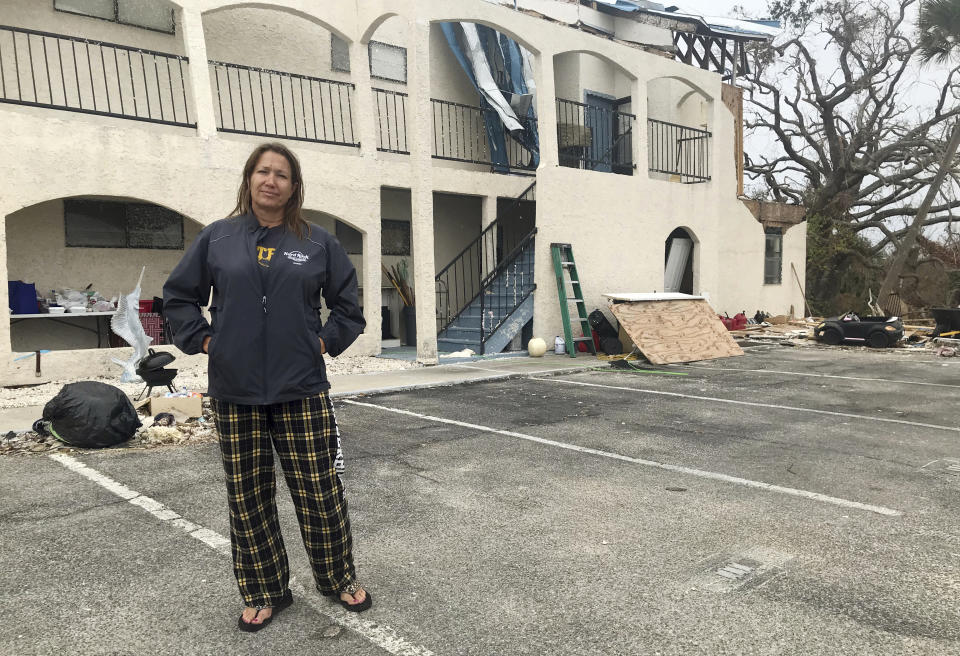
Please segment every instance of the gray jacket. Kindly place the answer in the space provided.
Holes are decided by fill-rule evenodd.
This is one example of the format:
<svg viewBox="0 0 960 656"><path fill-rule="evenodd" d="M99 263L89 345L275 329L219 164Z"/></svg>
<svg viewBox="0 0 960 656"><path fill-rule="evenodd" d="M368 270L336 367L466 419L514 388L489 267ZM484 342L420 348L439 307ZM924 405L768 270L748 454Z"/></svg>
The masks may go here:
<svg viewBox="0 0 960 656"><path fill-rule="evenodd" d="M164 313L172 329L176 346L186 354L201 353L204 337L212 336L208 348L208 394L217 399L245 405L265 405L304 398L329 389L319 338L323 338L328 354L337 356L353 343L366 326L359 306L356 271L339 242L323 228L309 223L310 234L301 241L293 232L285 232L264 281L256 257L257 219L250 214L216 221L200 233L171 274L163 287ZM213 290L209 325L200 311ZM321 298L330 312L327 323L321 326L320 318Z"/></svg>

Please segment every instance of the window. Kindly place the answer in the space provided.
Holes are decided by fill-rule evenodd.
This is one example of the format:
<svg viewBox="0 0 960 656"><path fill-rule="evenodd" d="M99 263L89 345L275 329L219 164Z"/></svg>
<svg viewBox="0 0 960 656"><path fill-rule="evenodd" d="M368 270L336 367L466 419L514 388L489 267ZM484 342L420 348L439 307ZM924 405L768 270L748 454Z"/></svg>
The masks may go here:
<svg viewBox="0 0 960 656"><path fill-rule="evenodd" d="M383 219L381 223L381 254L395 256L409 256L411 251L411 230L409 221L403 221ZM362 254L362 247L363 237L362 233L351 226L338 220L336 224L336 237L348 254Z"/></svg>
<svg viewBox="0 0 960 656"><path fill-rule="evenodd" d="M349 44L343 39L339 37L335 34L331 33L331 69L335 71L350 72Z"/></svg>
<svg viewBox="0 0 960 656"><path fill-rule="evenodd" d="M765 249L764 284L774 284L778 285L782 283L782 228L765 228Z"/></svg>
<svg viewBox="0 0 960 656"><path fill-rule="evenodd" d="M402 47L374 41L369 41L370 75L373 77L403 83L407 82L407 74L406 49Z"/></svg>
<svg viewBox="0 0 960 656"><path fill-rule="evenodd" d="M381 255L408 256L411 254L411 230L409 221L402 221L383 219L381 226Z"/></svg>
<svg viewBox="0 0 960 656"><path fill-rule="evenodd" d="M54 10L82 15L172 34L175 30L173 8L164 0L54 0Z"/></svg>
<svg viewBox="0 0 960 656"><path fill-rule="evenodd" d="M183 215L153 204L69 199L64 201L65 245L69 247L102 248L124 248L182 250L184 246Z"/></svg>

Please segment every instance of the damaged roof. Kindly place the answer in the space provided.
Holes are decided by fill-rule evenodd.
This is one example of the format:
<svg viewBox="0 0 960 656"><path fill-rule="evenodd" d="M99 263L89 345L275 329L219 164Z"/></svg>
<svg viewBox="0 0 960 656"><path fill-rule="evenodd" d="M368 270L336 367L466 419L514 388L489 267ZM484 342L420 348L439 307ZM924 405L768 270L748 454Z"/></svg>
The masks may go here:
<svg viewBox="0 0 960 656"><path fill-rule="evenodd" d="M686 12L675 6L668 6L643 0L581 0L581 3L594 6L597 10L616 15L627 15L656 17L669 22L671 29L722 38L732 38L744 40L770 40L781 32L779 21L771 20L748 20L732 18L700 15Z"/></svg>

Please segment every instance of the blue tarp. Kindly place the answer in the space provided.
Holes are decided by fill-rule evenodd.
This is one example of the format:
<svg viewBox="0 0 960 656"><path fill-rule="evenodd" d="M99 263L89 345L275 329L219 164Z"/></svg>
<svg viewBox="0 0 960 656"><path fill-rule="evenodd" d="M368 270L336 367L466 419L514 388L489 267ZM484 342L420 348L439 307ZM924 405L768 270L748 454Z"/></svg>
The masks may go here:
<svg viewBox="0 0 960 656"><path fill-rule="evenodd" d="M527 87L522 74L522 56L518 43L486 26L476 25L477 32L486 52L489 52L491 42L498 45L503 55L507 70L507 81L509 88L504 90L513 93L527 93ZM498 114L481 94L481 106L484 111L484 120L492 164L496 172L509 172L510 166L506 145L506 136L504 126ZM535 119L535 109L531 104L526 117L519 117L525 129L512 132L510 136L531 152L533 168L539 163L539 149L536 125L531 119ZM451 50L475 88L480 91L473 65L464 52L457 37L456 23L441 23L441 28Z"/></svg>

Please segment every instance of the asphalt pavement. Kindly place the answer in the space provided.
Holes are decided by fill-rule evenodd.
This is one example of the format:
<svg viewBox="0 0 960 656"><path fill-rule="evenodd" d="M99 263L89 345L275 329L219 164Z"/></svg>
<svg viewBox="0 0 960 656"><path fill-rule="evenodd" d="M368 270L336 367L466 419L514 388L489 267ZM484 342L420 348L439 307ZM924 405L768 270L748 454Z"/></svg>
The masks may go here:
<svg viewBox="0 0 960 656"><path fill-rule="evenodd" d="M243 635L235 627L242 606L231 574L223 475L216 445L91 451L65 457L23 456L0 458L0 599L6 620L0 627L0 654L473 654L960 654L960 421L960 361L891 350L763 347L738 358L638 370L593 369L583 357L574 372L532 361L510 365L509 378L489 378L476 368L467 382L372 393L353 391L335 401L347 460L346 482L359 576L374 596L374 608L357 617L314 593L286 488L280 487L281 519L293 571L294 604L263 632Z"/></svg>

